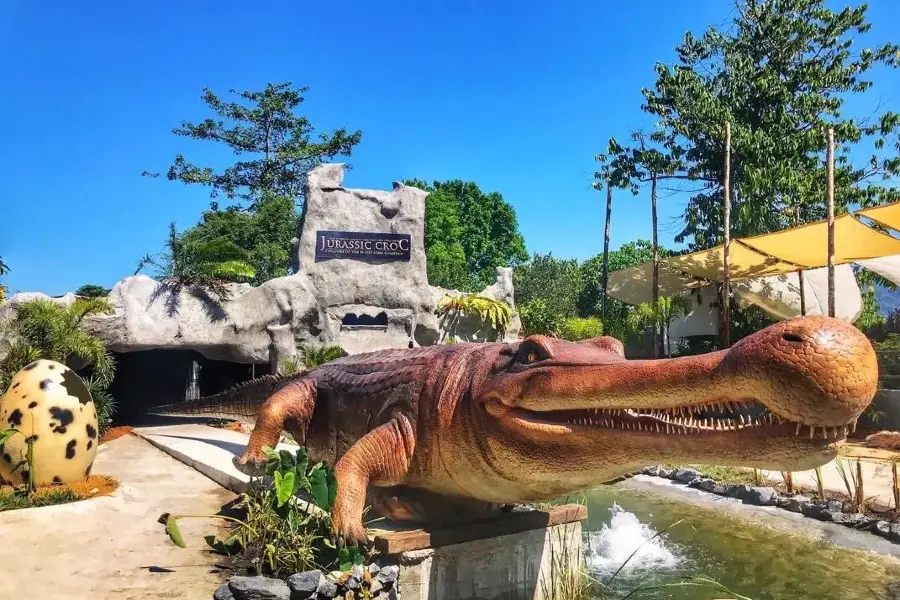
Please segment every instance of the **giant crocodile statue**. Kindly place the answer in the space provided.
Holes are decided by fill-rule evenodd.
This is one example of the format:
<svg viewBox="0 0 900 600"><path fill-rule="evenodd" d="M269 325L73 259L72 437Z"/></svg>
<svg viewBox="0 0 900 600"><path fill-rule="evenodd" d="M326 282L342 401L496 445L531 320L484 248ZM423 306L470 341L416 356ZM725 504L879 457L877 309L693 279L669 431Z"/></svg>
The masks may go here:
<svg viewBox="0 0 900 600"><path fill-rule="evenodd" d="M626 360L621 341L606 336L575 343L537 335L512 343L456 344L373 352L345 357L294 376L264 376L212 397L154 408L154 415L228 417L256 422L245 452L233 462L244 473L259 473L266 461L263 446L275 447L284 429L308 449L312 458L334 465L338 484L333 520L337 535L349 544L367 543L362 517L367 500L382 515L399 520L451 522L514 503L555 499L617 478L646 465L660 463L708 463L787 471L812 469L832 459L877 390L878 371L875 353L868 339L852 325L828 317L808 316L780 322L743 339L729 349L701 355L657 360Z"/></svg>

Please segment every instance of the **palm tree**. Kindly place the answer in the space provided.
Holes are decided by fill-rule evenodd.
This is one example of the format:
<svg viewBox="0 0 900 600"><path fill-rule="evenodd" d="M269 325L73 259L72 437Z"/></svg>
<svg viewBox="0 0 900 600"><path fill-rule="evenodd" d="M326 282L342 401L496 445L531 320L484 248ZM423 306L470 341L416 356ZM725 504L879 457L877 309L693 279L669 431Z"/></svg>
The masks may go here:
<svg viewBox="0 0 900 600"><path fill-rule="evenodd" d="M254 267L247 262L247 252L232 241L222 237L206 241L186 241L183 236L178 234L174 223L171 223L162 262L148 255L141 259L136 273L149 265L157 266L155 278L163 283L156 295L168 292L166 303L170 315L178 313L181 291L187 291L202 301L209 317L213 320L219 320L225 317L221 304L228 298L227 283L250 281L257 275Z"/></svg>
<svg viewBox="0 0 900 600"><path fill-rule="evenodd" d="M67 307L47 299L40 299L21 303L15 307L15 316L6 326L6 330L0 338L6 347L0 362L0 390L5 390L16 373L29 363L42 358L56 361L78 370L89 369L91 375L85 379L96 406L101 430L107 427L114 411L114 401L107 391L115 373L115 361L101 340L82 329L81 324L85 318L94 315L111 313L114 309L105 298L80 298Z"/></svg>
<svg viewBox="0 0 900 600"><path fill-rule="evenodd" d="M659 297L656 303L643 303L636 306L629 312L625 323L631 333L639 333L651 326L655 331L663 331L665 341L669 339L669 328L672 320L689 312L691 305L690 298L686 296L674 296L670 297ZM656 342L654 337L654 354L657 355ZM665 355L669 354L668 347L666 347Z"/></svg>

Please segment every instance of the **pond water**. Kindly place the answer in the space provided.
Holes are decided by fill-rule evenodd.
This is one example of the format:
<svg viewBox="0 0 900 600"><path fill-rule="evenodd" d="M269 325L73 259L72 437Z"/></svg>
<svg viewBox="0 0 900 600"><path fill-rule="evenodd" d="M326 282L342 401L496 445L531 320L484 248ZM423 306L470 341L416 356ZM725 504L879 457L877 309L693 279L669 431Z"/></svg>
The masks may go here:
<svg viewBox="0 0 900 600"><path fill-rule="evenodd" d="M705 506L642 489L617 485L592 491L586 497L589 516L585 529L585 550L588 566L595 578L606 583L637 548L637 553L610 583L610 588L623 594L640 586L677 582L689 577L708 577L753 600L858 600L900 600L900 560L865 550L844 547L799 533L777 530L751 515L749 519L713 506ZM726 592L692 586L641 591L630 598L711 600L732 597ZM684 521L648 542L657 532L680 520ZM800 527L818 527L819 523L800 519ZM870 534L850 532L857 536Z"/></svg>

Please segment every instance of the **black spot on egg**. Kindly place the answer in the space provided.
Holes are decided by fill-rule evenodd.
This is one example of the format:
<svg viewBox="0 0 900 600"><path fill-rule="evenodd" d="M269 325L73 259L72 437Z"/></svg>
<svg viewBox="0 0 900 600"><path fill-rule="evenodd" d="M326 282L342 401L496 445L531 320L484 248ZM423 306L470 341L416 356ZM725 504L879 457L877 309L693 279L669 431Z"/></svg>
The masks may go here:
<svg viewBox="0 0 900 600"><path fill-rule="evenodd" d="M93 440L88 440L87 445L87 450L89 450L92 448L93 444Z"/></svg>
<svg viewBox="0 0 900 600"><path fill-rule="evenodd" d="M66 459L70 459L74 458L75 454L75 450L77 442L73 439L68 442L66 446L66 454L65 452Z"/></svg>
<svg viewBox="0 0 900 600"><path fill-rule="evenodd" d="M59 422L58 426L54 426L54 422L51 421L50 425L55 433L66 433L66 428L74 421L74 416L71 410L58 407L51 407L49 410L51 418Z"/></svg>
<svg viewBox="0 0 900 600"><path fill-rule="evenodd" d="M51 363L51 364L48 365L48 369L50 370L54 370L55 369L55 365Z"/></svg>
<svg viewBox="0 0 900 600"><path fill-rule="evenodd" d="M4 461L11 464L12 463L12 459L10 454L6 453L4 453L3 456Z"/></svg>
<svg viewBox="0 0 900 600"><path fill-rule="evenodd" d="M15 389L19 387L20 383L21 382L16 382L12 387L11 389Z"/></svg>
<svg viewBox="0 0 900 600"><path fill-rule="evenodd" d="M92 468L92 465L89 465L86 470L85 473L85 477L86 477L90 476Z"/></svg>
<svg viewBox="0 0 900 600"><path fill-rule="evenodd" d="M22 413L19 409L15 409L10 415L7 420L11 427L16 427L21 426L22 418Z"/></svg>
<svg viewBox="0 0 900 600"><path fill-rule="evenodd" d="M52 480L53 483L62 483L61 479L57 476L54 476Z"/></svg>
<svg viewBox="0 0 900 600"><path fill-rule="evenodd" d="M37 366L39 361L35 361L31 363L30 363L24 367L23 366L23 370L27 370L26 371L34 369Z"/></svg>
<svg viewBox="0 0 900 600"><path fill-rule="evenodd" d="M72 370L66 370L63 374L63 380L62 384L70 396L78 397L80 404L86 404L92 401L91 395L82 379Z"/></svg>
<svg viewBox="0 0 900 600"><path fill-rule="evenodd" d="M86 425L86 432L89 438L96 438L97 433L94 427L89 423L87 424Z"/></svg>
<svg viewBox="0 0 900 600"><path fill-rule="evenodd" d="M52 380L48 378L49 379L45 379L40 382L39 386L42 391L46 391L50 386L53 382Z"/></svg>
<svg viewBox="0 0 900 600"><path fill-rule="evenodd" d="M37 441L38 439L38 435L34 434L26 438L26 443L33 443Z"/></svg>
<svg viewBox="0 0 900 600"><path fill-rule="evenodd" d="M31 409L32 409L36 407L38 403L35 401L33 401L29 403L28 408Z"/></svg>

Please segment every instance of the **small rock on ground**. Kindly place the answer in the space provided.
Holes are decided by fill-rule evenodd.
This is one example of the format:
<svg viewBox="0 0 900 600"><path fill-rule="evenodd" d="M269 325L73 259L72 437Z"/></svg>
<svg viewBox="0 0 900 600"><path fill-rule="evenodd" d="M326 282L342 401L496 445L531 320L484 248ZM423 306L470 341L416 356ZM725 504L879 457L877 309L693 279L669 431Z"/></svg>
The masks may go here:
<svg viewBox="0 0 900 600"><path fill-rule="evenodd" d="M320 581L323 577L320 571L315 570L293 574L286 579L286 583L291 592L291 596L292 600L305 599L317 592Z"/></svg>
<svg viewBox="0 0 900 600"><path fill-rule="evenodd" d="M676 480L686 484L702 476L701 475L698 470L686 468L684 469L679 469L676 471L674 476Z"/></svg>
<svg viewBox="0 0 900 600"><path fill-rule="evenodd" d="M229 584L223 584L216 590L213 596L213 600L234 600L234 597L228 585Z"/></svg>
<svg viewBox="0 0 900 600"><path fill-rule="evenodd" d="M235 600L290 600L291 593L289 587L284 581L267 577L259 576L233 576L229 582L229 588L233 595Z"/></svg>
<svg viewBox="0 0 900 600"><path fill-rule="evenodd" d="M745 503L760 506L774 505L777 494L776 490L770 487L750 487L749 489L745 490L743 495L739 498Z"/></svg>

